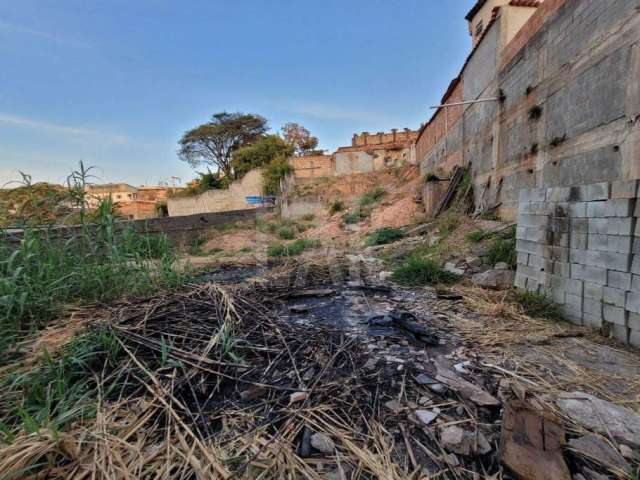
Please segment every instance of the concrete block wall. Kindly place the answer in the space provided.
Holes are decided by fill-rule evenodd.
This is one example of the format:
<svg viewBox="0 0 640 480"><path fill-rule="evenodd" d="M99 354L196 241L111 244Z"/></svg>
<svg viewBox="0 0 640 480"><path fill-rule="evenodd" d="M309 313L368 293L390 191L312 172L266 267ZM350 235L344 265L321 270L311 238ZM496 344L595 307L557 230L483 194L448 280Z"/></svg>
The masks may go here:
<svg viewBox="0 0 640 480"><path fill-rule="evenodd" d="M518 267L515 282L516 287L534 292L547 294L560 306L565 318L573 323L599 329L605 334L640 348L640 221L639 180L604 182L579 186L525 189L520 191L517 230Z"/></svg>

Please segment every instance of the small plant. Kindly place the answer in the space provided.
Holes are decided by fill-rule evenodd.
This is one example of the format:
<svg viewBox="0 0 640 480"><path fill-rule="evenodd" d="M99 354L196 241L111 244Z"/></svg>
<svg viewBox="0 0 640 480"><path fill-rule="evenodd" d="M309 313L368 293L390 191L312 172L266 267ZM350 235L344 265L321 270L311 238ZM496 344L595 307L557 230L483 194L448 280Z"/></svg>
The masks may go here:
<svg viewBox="0 0 640 480"><path fill-rule="evenodd" d="M528 112L528 116L530 120L536 120L540 118L541 118L543 110L541 106L537 105L534 105L536 106L531 107Z"/></svg>
<svg viewBox="0 0 640 480"><path fill-rule="evenodd" d="M256 221L256 229L262 233L267 234L276 232L277 226L275 223L267 221L259 217Z"/></svg>
<svg viewBox="0 0 640 480"><path fill-rule="evenodd" d="M5 402L8 411L3 420L6 431L17 433L20 429L30 433L36 433L42 428L51 428L54 432L75 421L84 418L90 418L95 414L97 378L108 365L112 368L117 365L123 352L114 332L106 327L99 327L79 336L72 341L54 358L45 350L40 364L30 371L9 376L2 387L6 393ZM105 385L104 397L109 397L111 393L121 386L121 382L117 378Z"/></svg>
<svg viewBox="0 0 640 480"><path fill-rule="evenodd" d="M499 221L500 219L497 214L493 211L485 211L487 212L482 212L479 217L481 220L492 221Z"/></svg>
<svg viewBox="0 0 640 480"><path fill-rule="evenodd" d="M366 207L371 205L377 202L381 199L386 195L386 191L382 187L377 187L363 194L360 198L358 204L362 207Z"/></svg>
<svg viewBox="0 0 640 480"><path fill-rule="evenodd" d="M313 214L306 214L300 219L303 221L307 222L311 222L315 219L315 215Z"/></svg>
<svg viewBox="0 0 640 480"><path fill-rule="evenodd" d="M405 263L393 271L391 278L398 283L411 286L417 286L439 284L450 284L459 280L459 276L445 270L439 261L432 259L413 256L408 259Z"/></svg>
<svg viewBox="0 0 640 480"><path fill-rule="evenodd" d="M292 240L295 236L294 230L291 227L285 226L281 227L278 231L278 237L284 240Z"/></svg>
<svg viewBox="0 0 640 480"><path fill-rule="evenodd" d="M329 207L329 211L330 215L334 215L335 213L343 211L345 208L345 204L342 200L338 199L336 199L331 203Z"/></svg>
<svg viewBox="0 0 640 480"><path fill-rule="evenodd" d="M517 261L516 242L515 238L497 238L492 241L485 253L485 257L488 264L492 266L500 262L504 262L512 269L516 268Z"/></svg>
<svg viewBox="0 0 640 480"><path fill-rule="evenodd" d="M198 256L203 256L207 254L202 248L206 241L205 239L201 238L195 238L191 243L187 251L189 255Z"/></svg>
<svg viewBox="0 0 640 480"><path fill-rule="evenodd" d="M488 233L481 229L475 229L467 233L466 238L469 242L474 243L479 243L484 240L484 239L487 238Z"/></svg>
<svg viewBox="0 0 640 480"><path fill-rule="evenodd" d="M299 255L309 248L317 248L321 243L315 240L299 239L287 245L281 244L272 244L267 247L267 255L270 257L276 257L295 256Z"/></svg>
<svg viewBox="0 0 640 480"><path fill-rule="evenodd" d="M217 247L216 247L209 249L208 252L209 255L215 255L224 251L224 249Z"/></svg>
<svg viewBox="0 0 640 480"><path fill-rule="evenodd" d="M343 220L345 224L356 224L362 221L368 217L369 213L365 210L357 206L353 211L347 213L343 216Z"/></svg>
<svg viewBox="0 0 640 480"><path fill-rule="evenodd" d="M515 290L514 295L515 301L520 305L525 313L529 316L553 320L558 320L562 317L558 306L547 296L543 294L520 290Z"/></svg>
<svg viewBox="0 0 640 480"><path fill-rule="evenodd" d="M379 229L368 235L365 241L365 246L370 246L388 244L396 241L404 237L404 233L400 229L386 227L386 228Z"/></svg>

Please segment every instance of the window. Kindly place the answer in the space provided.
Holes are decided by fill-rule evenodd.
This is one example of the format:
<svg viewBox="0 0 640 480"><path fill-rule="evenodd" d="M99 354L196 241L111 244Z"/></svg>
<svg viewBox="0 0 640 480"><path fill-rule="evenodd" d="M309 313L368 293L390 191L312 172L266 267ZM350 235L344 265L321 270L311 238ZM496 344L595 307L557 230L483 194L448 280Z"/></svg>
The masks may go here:
<svg viewBox="0 0 640 480"><path fill-rule="evenodd" d="M476 37L478 37L482 34L483 30L483 22L481 19L480 22L476 25L476 29L475 33Z"/></svg>

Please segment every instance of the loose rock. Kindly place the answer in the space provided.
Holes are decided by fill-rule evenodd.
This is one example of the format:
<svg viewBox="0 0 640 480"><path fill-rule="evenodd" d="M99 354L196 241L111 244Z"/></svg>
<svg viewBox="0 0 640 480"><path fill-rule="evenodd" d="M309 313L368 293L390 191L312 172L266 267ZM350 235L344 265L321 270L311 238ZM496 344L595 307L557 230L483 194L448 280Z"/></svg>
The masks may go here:
<svg viewBox="0 0 640 480"><path fill-rule="evenodd" d="M329 454L334 452L335 448L335 444L332 439L328 436L322 433L314 433L311 437L311 446L320 452Z"/></svg>
<svg viewBox="0 0 640 480"><path fill-rule="evenodd" d="M562 393L556 401L559 408L576 422L591 430L604 435L611 434L616 440L640 449L640 417L630 410L582 392Z"/></svg>
<svg viewBox="0 0 640 480"><path fill-rule="evenodd" d="M443 447L448 451L465 456L477 454L483 455L491 452L491 447L485 436L481 432L477 432L477 436L470 432L468 432L457 426L444 427L440 432L440 439Z"/></svg>
<svg viewBox="0 0 640 480"><path fill-rule="evenodd" d="M599 437L595 435L590 435L574 439L569 442L569 447L577 453L590 459L608 468L628 473L631 468L620 453L615 450L607 443Z"/></svg>
<svg viewBox="0 0 640 480"><path fill-rule="evenodd" d="M428 410L415 410L415 415L420 422L426 426L430 425L439 415L438 413Z"/></svg>
<svg viewBox="0 0 640 480"><path fill-rule="evenodd" d="M511 288L515 279L515 272L511 270L489 270L485 272L476 274L472 276L472 281L474 284L483 288L498 290L503 290Z"/></svg>

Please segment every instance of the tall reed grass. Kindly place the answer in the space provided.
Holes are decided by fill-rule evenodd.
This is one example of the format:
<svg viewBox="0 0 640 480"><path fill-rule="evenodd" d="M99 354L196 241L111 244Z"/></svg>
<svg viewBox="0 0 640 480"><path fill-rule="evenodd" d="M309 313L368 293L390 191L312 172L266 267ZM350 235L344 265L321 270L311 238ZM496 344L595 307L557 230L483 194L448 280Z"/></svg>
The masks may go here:
<svg viewBox="0 0 640 480"><path fill-rule="evenodd" d="M89 211L85 208L87 202L83 195L87 172L82 165L80 171L73 174L73 182L69 187L69 195L64 201L75 206L81 221L67 238L58 230L47 227L25 226L24 233L18 245L10 242L7 237L0 238L0 365L5 360L19 339L43 326L60 314L65 306L71 304L87 304L112 300L120 297L145 295L157 289L177 288L187 281L186 273L176 266L176 253L165 236L139 233L117 221L114 205L109 199L102 201L97 209Z"/></svg>

